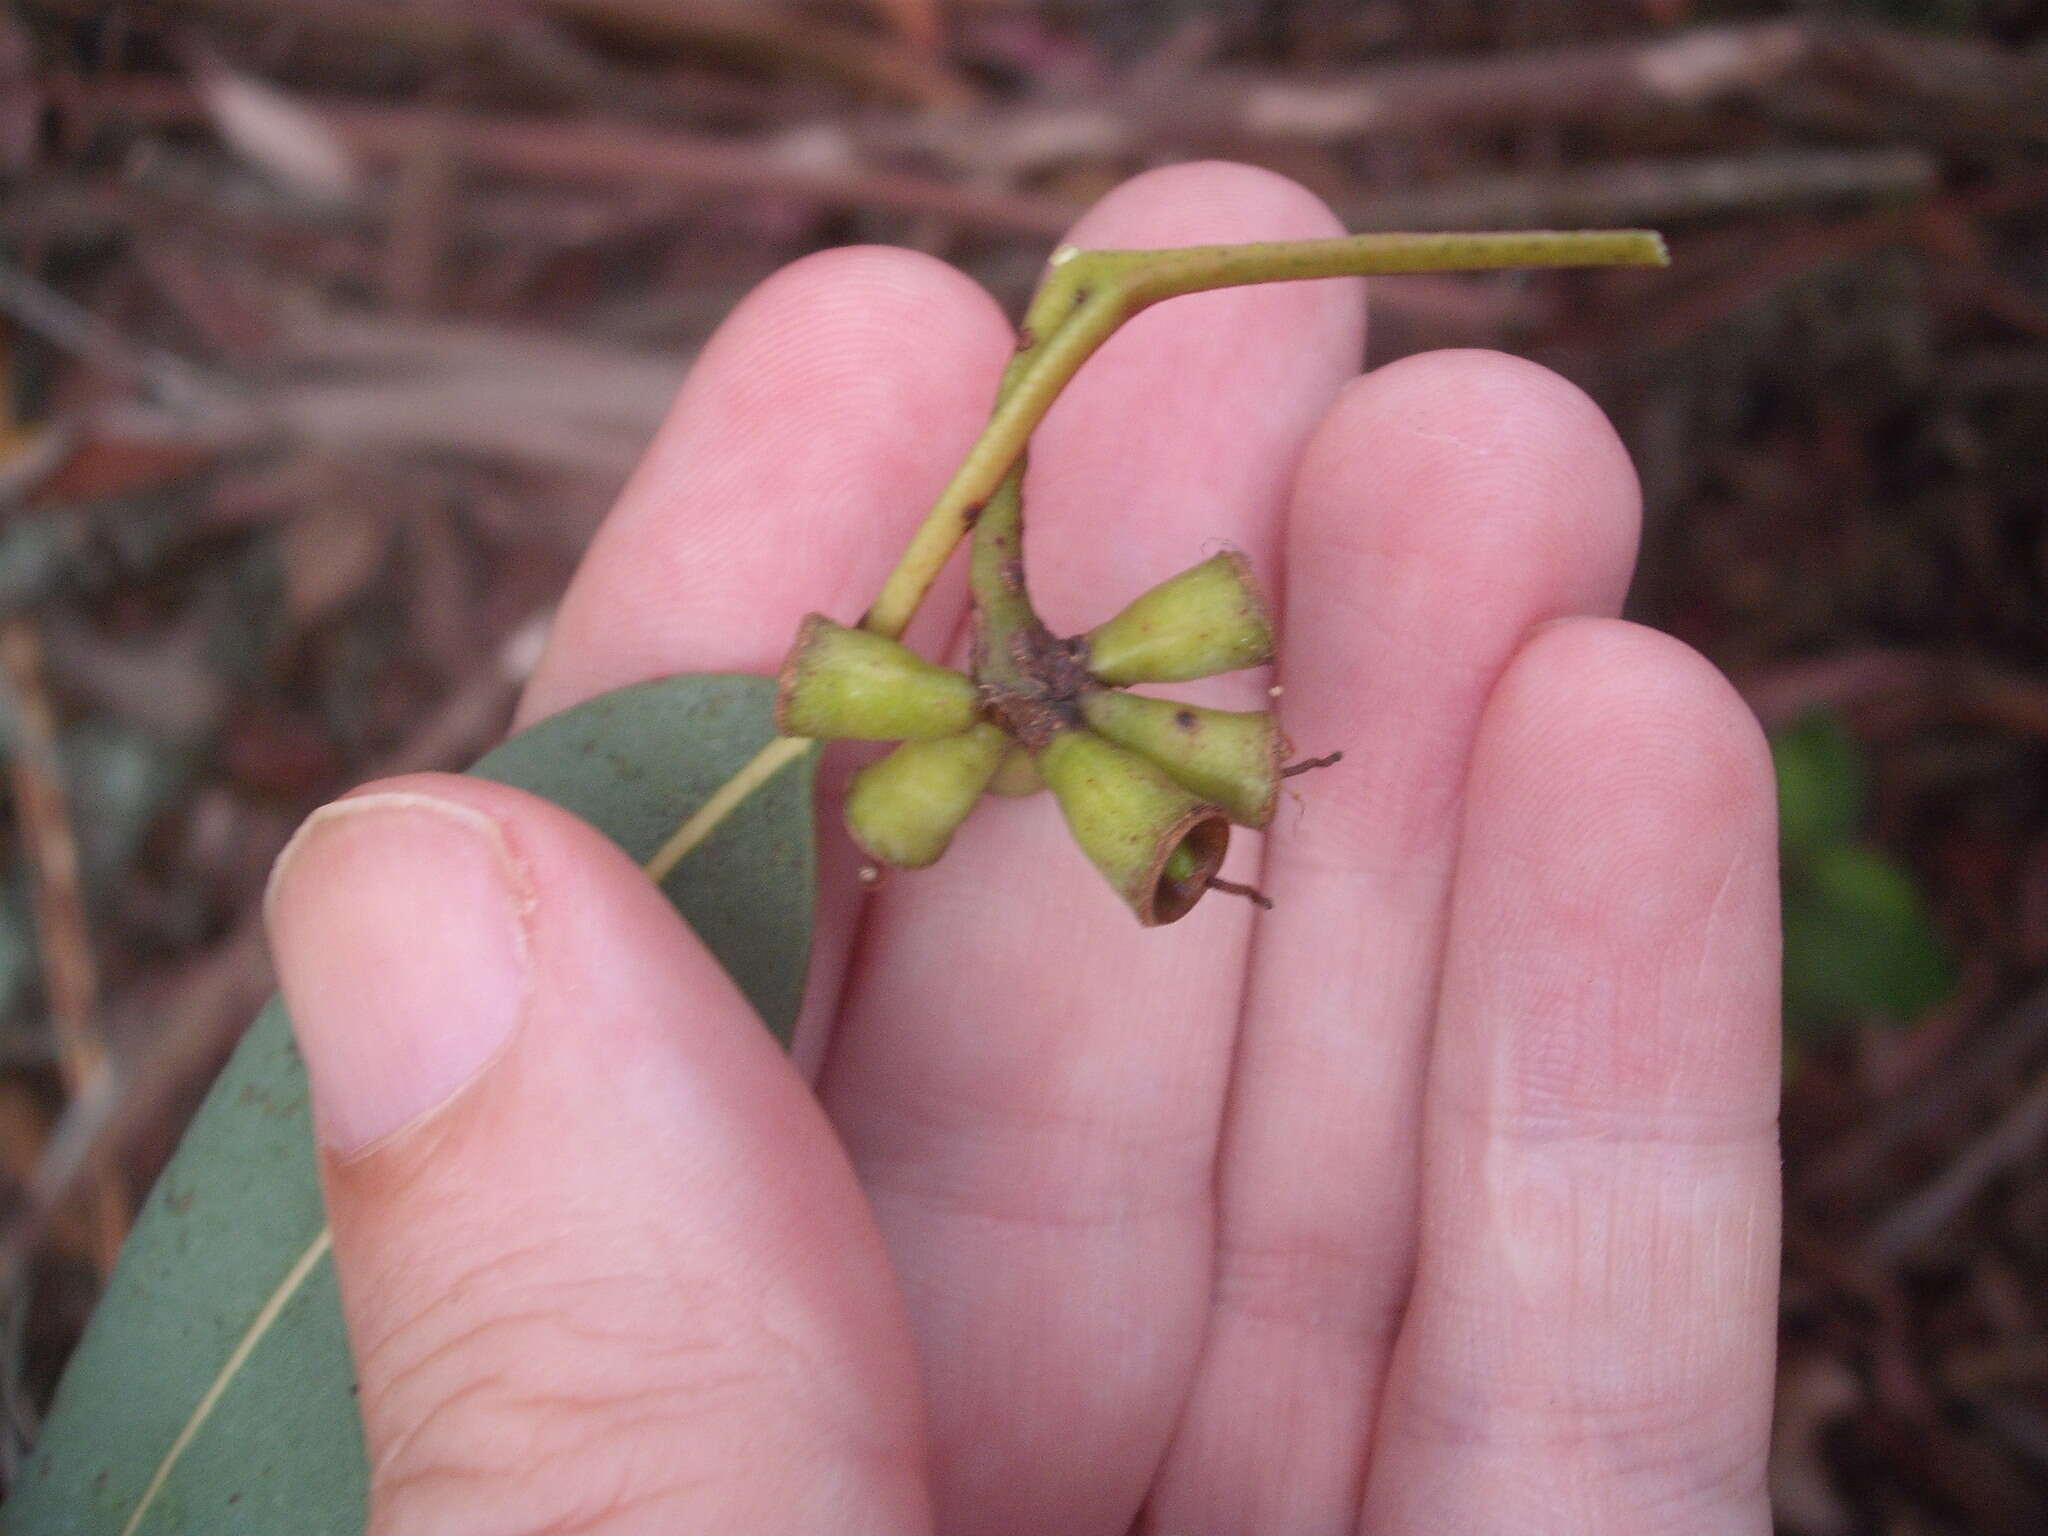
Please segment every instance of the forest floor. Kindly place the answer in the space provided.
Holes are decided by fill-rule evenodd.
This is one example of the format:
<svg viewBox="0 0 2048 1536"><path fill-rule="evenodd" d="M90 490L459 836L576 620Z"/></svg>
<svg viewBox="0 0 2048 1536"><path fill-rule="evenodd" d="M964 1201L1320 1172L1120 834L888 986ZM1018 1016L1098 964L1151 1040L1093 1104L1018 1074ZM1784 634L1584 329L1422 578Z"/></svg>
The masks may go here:
<svg viewBox="0 0 2048 1536"><path fill-rule="evenodd" d="M1694 0L1237 0L672 0L317 0L25 0L0 17L0 1093L0 1413L8 1458L21 1454L132 1211L270 980L255 913L268 863L308 809L371 774L466 765L499 735L567 574L709 330L752 284L804 252L858 240L912 245L962 266L1016 311L1061 229L1095 196L1148 165L1220 154L1295 176L1357 229L1656 225L1671 238L1671 271L1393 280L1373 287L1374 362L1437 346L1500 346L1560 369L1606 405L1637 457L1648 517L1632 615L1690 641L1736 678L1849 858L1789 849L1795 1002L1785 1110L1787 1236L1774 1490L1781 1529L1804 1536L2048 1530L2048 306L2048 5L2039 0L1865 0L1837 5Z"/></svg>

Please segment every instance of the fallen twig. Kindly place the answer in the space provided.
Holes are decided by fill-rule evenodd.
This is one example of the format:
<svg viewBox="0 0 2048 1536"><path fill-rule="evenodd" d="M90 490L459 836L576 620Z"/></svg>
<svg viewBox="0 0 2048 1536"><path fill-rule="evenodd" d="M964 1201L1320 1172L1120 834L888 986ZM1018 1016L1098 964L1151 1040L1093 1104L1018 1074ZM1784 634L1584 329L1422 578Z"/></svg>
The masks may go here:
<svg viewBox="0 0 2048 1536"><path fill-rule="evenodd" d="M864 147L889 154L912 153L966 170L1025 173L1072 161L1128 157L1170 146L1284 142L1318 144L1486 126L1597 123L1710 110L1741 100L1791 118L1814 109L1790 85L1809 80L1862 107L1862 131L1917 143L2010 143L2014 135L2048 133L2048 59L1967 39L1949 39L1932 48L1928 34L1826 21L1772 21L1699 29L1649 40L1600 41L1467 58L1397 62L1323 79L1220 71L1184 81L1170 94L1139 92L1058 105L864 120L855 131Z"/></svg>
<svg viewBox="0 0 2048 1536"><path fill-rule="evenodd" d="M1809 28L1799 23L1768 23L1693 31L1673 37L1531 49L1490 57L1391 64L1324 79L1222 72L1186 81L1174 93L1038 107L865 122L859 136L873 148L931 156L961 168L1021 173L1070 160L1127 156L1164 143L1232 141L1334 143L1380 134L1427 132L1455 125L1606 120L1655 110L1696 109L1777 85L1809 58L1814 46Z"/></svg>
<svg viewBox="0 0 2048 1536"><path fill-rule="evenodd" d="M1861 1183L1878 1161L1952 1116L1962 1113L1994 1084L2011 1080L2048 1037L2048 986L2036 990L1998 1024L1977 1034L1963 1055L1928 1076L1913 1092L1899 1095L1880 1116L1863 1123L1824 1155L1810 1160L1797 1186L1800 1199L1817 1202L1833 1199Z"/></svg>
<svg viewBox="0 0 2048 1536"><path fill-rule="evenodd" d="M1917 149L1777 151L1755 155L1675 158L1624 162L1566 175L1490 177L1361 196L1340 210L1351 228L1391 230L1646 224L1837 201L1913 199L1933 189L1940 173L1934 159Z"/></svg>
<svg viewBox="0 0 2048 1536"><path fill-rule="evenodd" d="M146 385L173 407L203 411L220 407L233 393L228 387L194 365L161 350L132 343L106 321L24 271L0 261L0 308L18 323L53 344L128 383Z"/></svg>
<svg viewBox="0 0 2048 1536"><path fill-rule="evenodd" d="M2044 1073L1989 1130L1969 1145L1941 1174L1903 1201L1871 1231L1864 1246L1870 1257L1879 1262L1892 1262L1951 1221L1995 1175L2033 1157L2048 1137L2048 1073Z"/></svg>
<svg viewBox="0 0 2048 1536"><path fill-rule="evenodd" d="M98 1013L98 981L53 714L44 680L43 647L33 620L24 614L0 625L0 666L13 716L10 764L14 798L30 866L44 986L57 1038L59 1070L73 1102L97 1092L109 1075ZM128 1199L112 1160L101 1159L86 1166L93 1179L91 1228L95 1262L102 1275L111 1273L129 1223Z"/></svg>
<svg viewBox="0 0 2048 1536"><path fill-rule="evenodd" d="M1080 212L1065 200L970 186L910 173L872 169L863 164L850 138L830 128L791 135L770 143L730 141L614 123L457 114L330 102L322 110L346 143L365 158L390 162L412 153L422 135L440 131L465 164L483 171L569 182L592 182L791 194L830 205L945 217L962 225L1043 238L1058 237Z"/></svg>

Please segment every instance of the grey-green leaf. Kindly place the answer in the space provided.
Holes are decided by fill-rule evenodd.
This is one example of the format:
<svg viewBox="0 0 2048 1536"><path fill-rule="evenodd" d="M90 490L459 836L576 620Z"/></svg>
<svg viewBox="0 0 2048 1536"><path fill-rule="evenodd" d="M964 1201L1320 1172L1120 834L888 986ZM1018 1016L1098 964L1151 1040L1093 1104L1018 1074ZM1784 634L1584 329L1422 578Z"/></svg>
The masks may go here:
<svg viewBox="0 0 2048 1536"><path fill-rule="evenodd" d="M302 1071L281 1006L271 1003L235 1053L145 1207L0 1522L8 1536L136 1536L172 1532L225 1536L354 1536L363 1529L366 1476L350 1366L325 1239ZM538 793L578 813L644 861L683 818L772 738L772 682L752 676L713 674L670 678L610 693L542 723L489 754L473 772ZM799 1004L810 944L814 885L810 755L757 790L670 878L664 889L785 1042Z"/></svg>

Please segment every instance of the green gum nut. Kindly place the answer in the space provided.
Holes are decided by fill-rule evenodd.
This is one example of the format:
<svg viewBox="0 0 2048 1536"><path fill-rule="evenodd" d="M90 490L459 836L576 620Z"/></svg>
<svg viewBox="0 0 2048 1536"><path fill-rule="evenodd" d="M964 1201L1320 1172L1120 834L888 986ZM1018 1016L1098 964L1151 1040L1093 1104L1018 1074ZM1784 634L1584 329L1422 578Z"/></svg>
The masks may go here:
<svg viewBox="0 0 2048 1536"><path fill-rule="evenodd" d="M1132 683L1187 681L1270 661L1273 648L1272 625L1243 556L1226 551L1141 594L1123 611L1084 637L1086 666L1099 680L1119 686Z"/></svg>
<svg viewBox="0 0 2048 1536"><path fill-rule="evenodd" d="M1223 861L1229 839L1228 819L1220 809L1197 799L1149 760L1085 729L1061 730L1038 754L1037 763L1081 849L1146 927L1173 923L1194 907Z"/></svg>
<svg viewBox="0 0 2048 1536"><path fill-rule="evenodd" d="M873 859L896 867L919 868L932 864L944 853L954 833L988 785L1010 742L999 728L985 721L958 735L938 740L907 742L855 774L849 784L844 807L846 825L855 842Z"/></svg>
<svg viewBox="0 0 2048 1536"><path fill-rule="evenodd" d="M1022 798L1041 792L1047 787L1028 750L1020 745L1013 745L1003 758L999 767L989 786L989 792L1007 797Z"/></svg>
<svg viewBox="0 0 2048 1536"><path fill-rule="evenodd" d="M1237 712L1209 709L1112 690L1087 693L1080 706L1087 723L1102 736L1151 760L1198 798L1221 807L1239 824L1256 828L1268 824L1276 804L1287 743L1271 712Z"/></svg>
<svg viewBox="0 0 2048 1536"><path fill-rule="evenodd" d="M977 697L973 683L959 672L929 662L904 645L868 631L844 627L816 613L806 617L780 675L774 718L783 735L829 740L845 739L926 741L960 734L976 721Z"/></svg>

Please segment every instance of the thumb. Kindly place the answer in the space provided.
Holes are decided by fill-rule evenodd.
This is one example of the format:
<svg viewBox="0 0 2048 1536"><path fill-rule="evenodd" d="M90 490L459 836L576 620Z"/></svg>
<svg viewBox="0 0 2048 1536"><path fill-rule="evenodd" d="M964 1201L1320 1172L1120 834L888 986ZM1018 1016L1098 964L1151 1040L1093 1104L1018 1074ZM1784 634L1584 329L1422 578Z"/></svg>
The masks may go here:
<svg viewBox="0 0 2048 1536"><path fill-rule="evenodd" d="M917 1387L902 1307L864 1200L817 1106L724 973L629 860L587 825L521 792L475 780L421 775L376 786L316 812L280 859L269 897L270 938L311 1084L341 1294L359 1374L375 1533L733 1530L914 1531L927 1528Z"/></svg>

